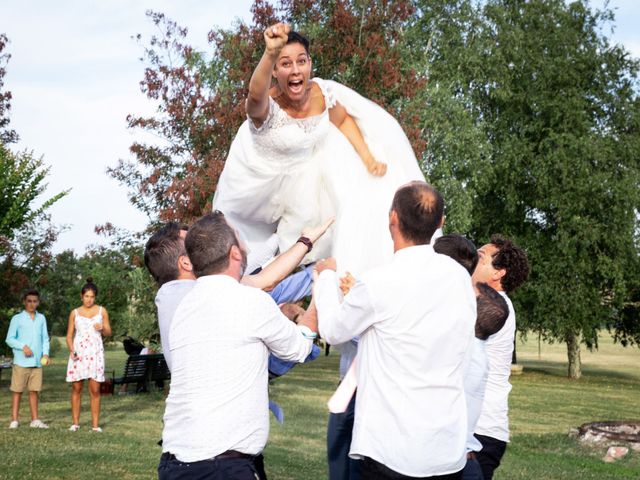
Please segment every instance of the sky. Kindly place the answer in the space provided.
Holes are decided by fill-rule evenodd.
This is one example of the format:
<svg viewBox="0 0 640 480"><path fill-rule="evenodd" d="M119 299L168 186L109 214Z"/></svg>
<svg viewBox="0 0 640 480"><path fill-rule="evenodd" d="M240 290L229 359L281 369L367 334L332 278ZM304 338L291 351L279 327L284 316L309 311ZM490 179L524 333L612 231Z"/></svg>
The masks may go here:
<svg viewBox="0 0 640 480"><path fill-rule="evenodd" d="M157 31L144 13L150 9L161 12L189 30L188 43L203 50L208 49L207 34L213 27L228 27L238 18L250 20L251 0L67 0L55 2L50 0L0 0L0 30L11 40L5 52L12 55L5 78L5 90L12 91L11 126L21 137L15 149L31 151L51 167L45 197L70 188L70 193L50 209L53 223L67 226L54 247L55 253L71 248L81 255L89 244L105 243L103 239L94 233L94 227L107 222L132 231L139 231L147 225L147 218L128 202L127 190L106 174L106 168L117 165L118 159L131 159L128 149L134 141L149 140L141 131L126 129L127 114L144 115L153 114L154 106L141 92L139 85L145 65L141 60L142 46L131 37L139 33L146 38ZM610 0L609 5L616 12L615 32L604 31L617 43L621 43L636 57L640 57L640 0ZM592 5L601 6L605 1L593 1Z"/></svg>

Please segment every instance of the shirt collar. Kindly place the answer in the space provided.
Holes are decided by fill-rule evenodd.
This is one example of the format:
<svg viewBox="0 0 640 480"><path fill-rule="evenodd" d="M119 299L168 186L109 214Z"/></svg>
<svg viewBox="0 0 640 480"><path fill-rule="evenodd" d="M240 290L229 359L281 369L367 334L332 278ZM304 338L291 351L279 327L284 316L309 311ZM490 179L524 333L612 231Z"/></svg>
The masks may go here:
<svg viewBox="0 0 640 480"><path fill-rule="evenodd" d="M177 279L175 280L169 281L163 284L160 288L162 288L166 286L172 286L180 284L193 283L195 283L196 279Z"/></svg>
<svg viewBox="0 0 640 480"><path fill-rule="evenodd" d="M399 250L394 253L394 261L397 260L409 259L414 257L417 255L425 255L430 256L435 253L431 245L425 244L427 245L416 245L403 248Z"/></svg>
<svg viewBox="0 0 640 480"><path fill-rule="evenodd" d="M213 284L217 283L222 284L239 284L239 282L234 278L228 275L224 274L215 274L213 275L208 275L200 277L195 281L199 284Z"/></svg>

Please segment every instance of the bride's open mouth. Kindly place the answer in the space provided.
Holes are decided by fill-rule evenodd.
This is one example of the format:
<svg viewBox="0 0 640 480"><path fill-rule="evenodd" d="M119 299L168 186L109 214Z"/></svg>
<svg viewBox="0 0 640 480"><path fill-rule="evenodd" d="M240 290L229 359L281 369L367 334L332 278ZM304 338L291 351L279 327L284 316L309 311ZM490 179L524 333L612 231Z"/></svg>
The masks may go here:
<svg viewBox="0 0 640 480"><path fill-rule="evenodd" d="M288 82L288 86L290 91L294 94L298 94L302 93L304 86L304 81L301 79L297 80L292 80Z"/></svg>

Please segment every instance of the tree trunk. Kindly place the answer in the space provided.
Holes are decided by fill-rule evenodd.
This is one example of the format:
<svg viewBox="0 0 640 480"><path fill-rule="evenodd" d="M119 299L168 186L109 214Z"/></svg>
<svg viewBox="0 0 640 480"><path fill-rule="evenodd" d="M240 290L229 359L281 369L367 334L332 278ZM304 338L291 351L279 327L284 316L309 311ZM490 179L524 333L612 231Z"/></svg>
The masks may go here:
<svg viewBox="0 0 640 480"><path fill-rule="evenodd" d="M580 342L580 337L573 332L569 332L566 337L568 360L568 377L572 379L579 379L581 376Z"/></svg>

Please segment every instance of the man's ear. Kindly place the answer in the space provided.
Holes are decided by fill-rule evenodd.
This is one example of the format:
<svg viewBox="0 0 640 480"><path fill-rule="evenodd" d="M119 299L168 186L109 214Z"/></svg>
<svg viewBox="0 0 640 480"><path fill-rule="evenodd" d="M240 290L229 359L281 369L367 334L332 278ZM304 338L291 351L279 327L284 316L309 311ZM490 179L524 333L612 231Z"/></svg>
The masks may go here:
<svg viewBox="0 0 640 480"><path fill-rule="evenodd" d="M178 261L178 265L179 269L184 271L191 272L193 271L193 267L188 256L186 255L180 255Z"/></svg>
<svg viewBox="0 0 640 480"><path fill-rule="evenodd" d="M233 245L230 250L229 256L230 260L232 260L242 262L243 256L242 258L242 253L238 245Z"/></svg>
<svg viewBox="0 0 640 480"><path fill-rule="evenodd" d="M392 227L397 227L399 221L397 212L395 210L391 210L389 214L389 226Z"/></svg>
<svg viewBox="0 0 640 480"><path fill-rule="evenodd" d="M493 275L495 280L497 281L501 281L501 280L506 274L506 269L502 268L504 269L495 269Z"/></svg>
<svg viewBox="0 0 640 480"><path fill-rule="evenodd" d="M446 217L447 216L443 215L439 224L437 228L438 228L442 229L445 223Z"/></svg>

